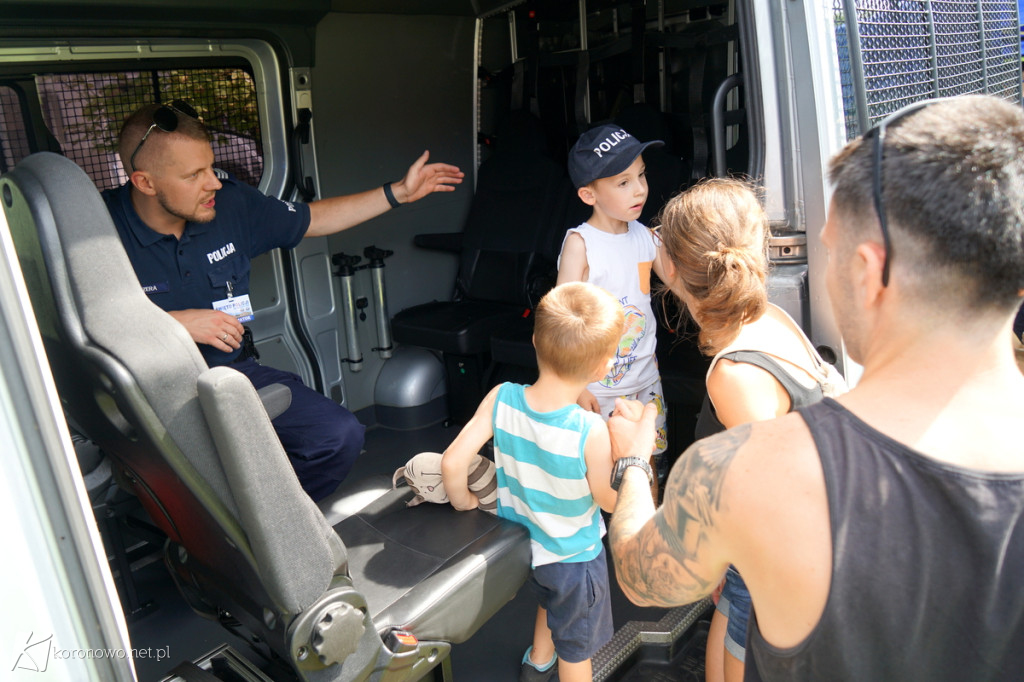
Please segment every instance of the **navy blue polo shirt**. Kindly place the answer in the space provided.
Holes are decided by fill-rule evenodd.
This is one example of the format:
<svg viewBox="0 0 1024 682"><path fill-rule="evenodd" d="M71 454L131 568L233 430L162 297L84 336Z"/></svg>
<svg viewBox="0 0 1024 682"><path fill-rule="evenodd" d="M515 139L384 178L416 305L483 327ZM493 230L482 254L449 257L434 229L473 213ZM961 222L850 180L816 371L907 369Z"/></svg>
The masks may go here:
<svg viewBox="0 0 1024 682"><path fill-rule="evenodd" d="M229 281L233 296L249 294L250 259L276 248L292 248L300 242L309 227L310 213L308 205L271 198L230 175L219 173L223 186L216 194L216 217L209 223L187 223L181 239L155 232L140 220L131 202L130 184L103 192L103 197L142 287L152 301L166 311L213 307L212 302L227 298ZM209 366L225 365L232 361L240 352L225 353L207 344L197 344Z"/></svg>

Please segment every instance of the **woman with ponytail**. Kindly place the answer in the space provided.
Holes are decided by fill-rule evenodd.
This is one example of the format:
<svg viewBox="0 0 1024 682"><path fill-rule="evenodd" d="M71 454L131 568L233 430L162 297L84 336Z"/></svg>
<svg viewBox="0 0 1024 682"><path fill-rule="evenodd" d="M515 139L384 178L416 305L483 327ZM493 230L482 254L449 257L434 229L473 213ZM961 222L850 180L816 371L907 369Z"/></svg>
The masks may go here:
<svg viewBox="0 0 1024 682"><path fill-rule="evenodd" d="M700 328L699 342L702 352L713 357L706 379L707 393L694 435L699 439L740 424L770 419L821 399L824 391L832 393L834 379L798 325L780 308L767 301L769 223L757 195L748 183L734 179L709 179L673 198L663 209L659 232L666 257L666 286L677 295ZM706 651L706 679L710 682L742 681L750 597L740 575L730 565L713 618Z"/></svg>

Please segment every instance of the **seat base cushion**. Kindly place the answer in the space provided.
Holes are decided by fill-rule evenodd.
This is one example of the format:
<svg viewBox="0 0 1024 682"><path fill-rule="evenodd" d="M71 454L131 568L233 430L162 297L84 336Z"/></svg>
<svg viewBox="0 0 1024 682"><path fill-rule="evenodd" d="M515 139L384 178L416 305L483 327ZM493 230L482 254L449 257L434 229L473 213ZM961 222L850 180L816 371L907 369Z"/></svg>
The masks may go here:
<svg viewBox="0 0 1024 682"><path fill-rule="evenodd" d="M428 348L442 352L463 355L485 354L489 351L491 333L522 317L526 310L521 306L476 300L466 300L455 302L432 302L411 307L399 312L392 320L392 332L394 340L402 344Z"/></svg>
<svg viewBox="0 0 1024 682"><path fill-rule="evenodd" d="M528 576L531 563L530 537L524 527L479 510L459 512L447 504L424 504L414 507L405 506L413 492L404 486L380 496L361 511L347 517L334 527L347 547L353 583L365 597L378 632L383 633L393 628L408 630L419 638L461 643L470 637L482 624L512 598Z"/></svg>
<svg viewBox="0 0 1024 682"><path fill-rule="evenodd" d="M537 368L537 361L535 349L532 342L533 330L533 320L532 316L528 318L520 318L492 334L491 341L491 358L494 363L514 365L531 368Z"/></svg>

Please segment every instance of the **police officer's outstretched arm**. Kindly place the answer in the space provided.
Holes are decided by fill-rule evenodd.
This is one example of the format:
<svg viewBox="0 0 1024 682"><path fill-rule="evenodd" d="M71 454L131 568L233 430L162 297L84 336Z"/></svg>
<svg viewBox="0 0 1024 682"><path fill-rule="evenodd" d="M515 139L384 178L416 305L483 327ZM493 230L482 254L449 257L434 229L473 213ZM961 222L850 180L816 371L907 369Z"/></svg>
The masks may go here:
<svg viewBox="0 0 1024 682"><path fill-rule="evenodd" d="M389 198L382 186L362 193L322 199L310 203L310 225L305 236L310 237L330 235L352 227L384 213L391 207ZM451 192L463 180L464 174L458 167L443 163L427 163L430 151L425 151L411 166L401 181L389 184L394 199L400 204L416 201L434 192Z"/></svg>

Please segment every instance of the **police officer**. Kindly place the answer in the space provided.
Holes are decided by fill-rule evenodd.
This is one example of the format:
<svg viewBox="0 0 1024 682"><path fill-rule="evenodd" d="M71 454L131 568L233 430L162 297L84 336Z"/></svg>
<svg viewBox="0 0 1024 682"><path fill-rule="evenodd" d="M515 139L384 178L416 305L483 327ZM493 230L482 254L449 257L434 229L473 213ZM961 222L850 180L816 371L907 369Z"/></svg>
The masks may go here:
<svg viewBox="0 0 1024 682"><path fill-rule="evenodd" d="M119 137L119 154L129 180L124 186L102 193L141 284L150 299L185 327L210 366L229 365L248 376L257 389L273 383L285 384L293 393L290 407L272 421L304 489L315 501L331 493L349 472L363 445L364 429L351 412L303 384L297 375L258 364L244 323L253 318L248 294L251 259L275 248L294 248L303 237L333 234L363 222L401 204L415 201L433 192L453 191L464 175L456 166L428 162L428 151L415 161L401 181L356 194L329 198L305 204L282 201L265 195L214 167L210 135L189 105L176 100L172 105L148 104L127 118Z"/></svg>

